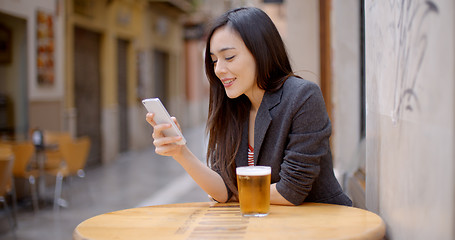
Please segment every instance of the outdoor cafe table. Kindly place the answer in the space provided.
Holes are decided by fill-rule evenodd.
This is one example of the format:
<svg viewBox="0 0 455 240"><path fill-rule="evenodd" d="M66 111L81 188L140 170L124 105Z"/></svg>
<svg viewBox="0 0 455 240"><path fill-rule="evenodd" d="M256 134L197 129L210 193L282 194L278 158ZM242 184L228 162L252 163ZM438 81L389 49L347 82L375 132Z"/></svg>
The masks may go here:
<svg viewBox="0 0 455 240"><path fill-rule="evenodd" d="M84 221L77 226L73 233L73 240L88 239L98 240L105 239L237 239L374 239L382 239L385 234L385 224L379 216L371 212L358 208L327 204L313 203L305 203L299 206L285 206L271 205L269 215L265 217L241 217L238 203L229 203L225 204L210 202L190 203L161 205L128 209L99 215Z"/></svg>

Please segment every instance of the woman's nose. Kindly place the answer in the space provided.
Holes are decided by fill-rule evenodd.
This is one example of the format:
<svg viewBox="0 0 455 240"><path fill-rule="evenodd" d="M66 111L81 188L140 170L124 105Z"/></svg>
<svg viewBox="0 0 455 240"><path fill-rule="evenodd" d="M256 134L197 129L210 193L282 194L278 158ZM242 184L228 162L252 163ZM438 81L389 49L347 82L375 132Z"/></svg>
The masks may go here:
<svg viewBox="0 0 455 240"><path fill-rule="evenodd" d="M218 75L222 75L222 74L227 72L226 67L224 63L220 61L218 61L215 65L215 75L220 76Z"/></svg>

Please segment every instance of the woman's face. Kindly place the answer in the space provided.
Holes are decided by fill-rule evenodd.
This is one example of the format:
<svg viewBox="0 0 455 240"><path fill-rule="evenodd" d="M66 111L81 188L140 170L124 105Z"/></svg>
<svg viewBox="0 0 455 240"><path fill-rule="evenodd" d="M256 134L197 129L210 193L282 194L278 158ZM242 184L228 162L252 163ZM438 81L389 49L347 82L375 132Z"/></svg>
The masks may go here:
<svg viewBox="0 0 455 240"><path fill-rule="evenodd" d="M226 93L229 98L236 98L244 94L251 98L256 90L260 90L256 82L256 63L254 58L237 32L226 26L218 29L214 32L210 41L210 52L212 60L214 63L214 71L216 75L221 81L224 86Z"/></svg>

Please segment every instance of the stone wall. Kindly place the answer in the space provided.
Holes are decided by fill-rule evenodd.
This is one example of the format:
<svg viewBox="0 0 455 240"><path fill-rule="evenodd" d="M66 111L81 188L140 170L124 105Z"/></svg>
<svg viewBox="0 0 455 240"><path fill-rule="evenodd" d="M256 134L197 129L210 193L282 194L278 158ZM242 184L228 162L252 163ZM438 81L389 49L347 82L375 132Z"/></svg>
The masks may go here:
<svg viewBox="0 0 455 240"><path fill-rule="evenodd" d="M368 209L379 213L387 224L387 236L391 239L453 239L454 213L454 93L454 2L450 0L433 1L416 0L366 1L365 12L367 130L366 150L367 172L366 200Z"/></svg>

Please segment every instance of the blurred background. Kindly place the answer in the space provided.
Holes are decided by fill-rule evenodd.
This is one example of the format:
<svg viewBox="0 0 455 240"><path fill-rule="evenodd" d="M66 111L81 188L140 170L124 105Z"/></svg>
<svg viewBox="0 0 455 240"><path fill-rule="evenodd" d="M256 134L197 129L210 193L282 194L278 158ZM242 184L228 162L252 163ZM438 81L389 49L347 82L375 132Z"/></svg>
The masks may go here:
<svg viewBox="0 0 455 240"><path fill-rule="evenodd" d="M263 9L274 21L285 42L295 73L318 84L322 90L333 128L331 141L335 172L340 183L354 202L354 206L367 209L380 215L387 224L387 239L455 239L455 156L454 16L455 4L452 0L402 0L378 1L344 0L20 0L0 0L0 144L11 146L14 160L13 183L5 184L2 200L8 204L0 212L0 239L71 239L72 231L81 221L101 213L132 207L181 202L209 200L174 160L154 154L151 135L152 129L145 120L146 112L140 101L145 98L159 97L172 115L177 117L192 150L205 162L206 135L205 128L208 106L208 86L203 67L203 55L207 31L212 20L227 10L242 6L254 6ZM58 173L75 155L82 155L80 166L64 175ZM25 154L27 169L15 166ZM31 153L16 146L22 143L32 145ZM88 147L76 148L76 143L88 138ZM72 143L69 154L65 151L67 142Z"/></svg>

